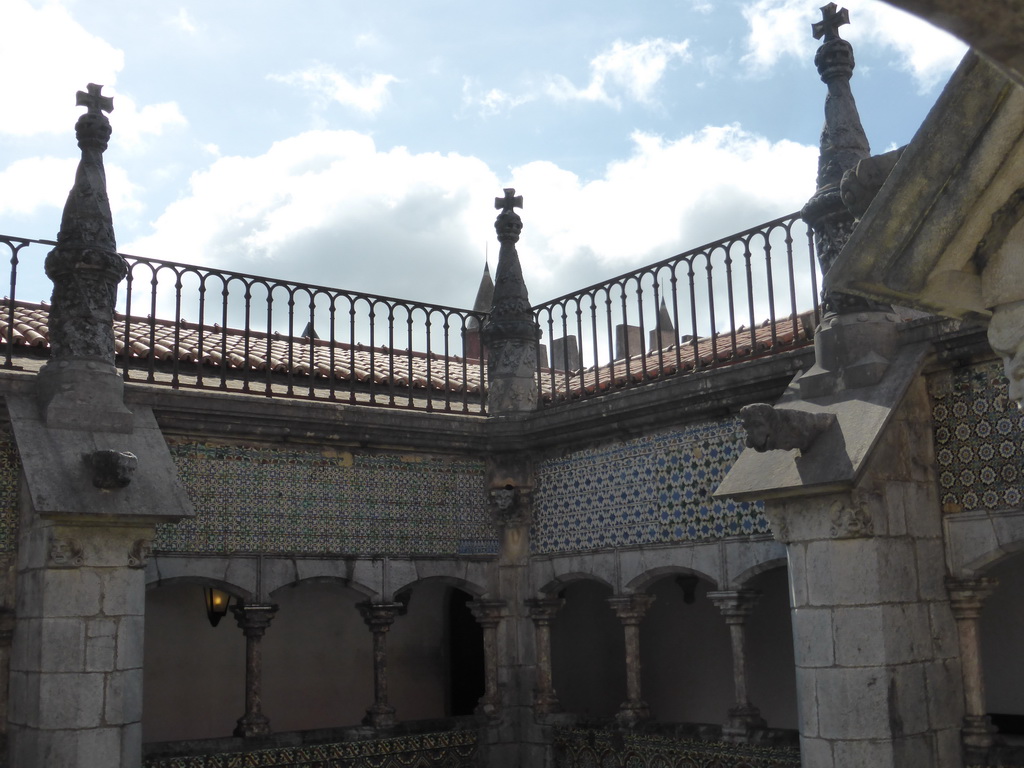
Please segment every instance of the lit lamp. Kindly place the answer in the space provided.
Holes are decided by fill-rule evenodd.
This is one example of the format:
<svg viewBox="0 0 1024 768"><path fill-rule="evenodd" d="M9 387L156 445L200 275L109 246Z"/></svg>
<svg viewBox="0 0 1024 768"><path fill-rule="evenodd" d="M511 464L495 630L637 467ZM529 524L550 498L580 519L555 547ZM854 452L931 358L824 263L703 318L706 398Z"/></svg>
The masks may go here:
<svg viewBox="0 0 1024 768"><path fill-rule="evenodd" d="M204 590L207 616L210 622L211 626L216 627L223 616L227 613L231 599L231 595L224 591L211 587L206 587Z"/></svg>

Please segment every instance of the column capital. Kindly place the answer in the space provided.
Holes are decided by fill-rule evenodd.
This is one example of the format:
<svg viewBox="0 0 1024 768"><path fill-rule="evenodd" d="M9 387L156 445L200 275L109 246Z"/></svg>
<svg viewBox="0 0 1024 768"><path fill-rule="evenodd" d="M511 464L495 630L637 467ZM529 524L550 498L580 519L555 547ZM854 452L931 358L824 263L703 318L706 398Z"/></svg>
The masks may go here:
<svg viewBox="0 0 1024 768"><path fill-rule="evenodd" d="M475 600L468 603L467 606L478 623L482 626L496 626L506 614L507 601L503 600Z"/></svg>
<svg viewBox="0 0 1024 768"><path fill-rule="evenodd" d="M406 606L400 602L386 603L374 603L367 600L356 605L364 621L373 632L387 631L397 616L405 614Z"/></svg>
<svg viewBox="0 0 1024 768"><path fill-rule="evenodd" d="M606 599L623 624L639 624L645 616L650 606L654 601L654 596L644 593L637 593L625 595L617 595Z"/></svg>
<svg viewBox="0 0 1024 768"><path fill-rule="evenodd" d="M950 597L951 610L955 619L960 620L976 619L980 617L981 610L984 602L991 594L998 585L998 580L989 578L959 579L952 577L946 577L946 587Z"/></svg>
<svg viewBox="0 0 1024 768"><path fill-rule="evenodd" d="M243 630L246 637L262 637L272 620L279 607L275 604L252 603L244 604L231 606L231 610L235 617L238 627Z"/></svg>
<svg viewBox="0 0 1024 768"><path fill-rule="evenodd" d="M707 593L707 597L716 605L728 623L743 623L750 614L762 594L759 590L744 589L734 590L712 591Z"/></svg>
<svg viewBox="0 0 1024 768"><path fill-rule="evenodd" d="M564 598L550 597L529 599L525 601L529 613L529 617L537 624L550 624L565 603Z"/></svg>

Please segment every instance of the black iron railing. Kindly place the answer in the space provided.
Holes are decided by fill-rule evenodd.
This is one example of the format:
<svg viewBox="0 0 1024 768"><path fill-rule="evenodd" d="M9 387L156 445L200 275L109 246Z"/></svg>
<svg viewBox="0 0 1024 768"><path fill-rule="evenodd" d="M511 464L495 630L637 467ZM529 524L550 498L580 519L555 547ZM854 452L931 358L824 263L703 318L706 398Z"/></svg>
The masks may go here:
<svg viewBox="0 0 1024 768"><path fill-rule="evenodd" d="M806 344L816 325L819 283L812 234L795 213L533 307L546 347L538 362L537 380L543 404L551 405L595 396L679 374L701 370Z"/></svg>
<svg viewBox="0 0 1024 768"><path fill-rule="evenodd" d="M125 255L129 274L120 287L115 324L118 363L126 380L267 395L462 413L486 413L486 367L479 330L486 316L472 311L129 255ZM534 307L546 349L538 358L537 381L543 404L551 406L805 345L817 321L818 275L811 234L795 213ZM50 289L40 264L54 241L0 236L10 253L10 280L6 303L0 310L0 335L6 341L3 366L13 368L15 345L46 347L46 308L19 302L18 291L47 296ZM28 257L35 261L19 274L19 267Z"/></svg>
<svg viewBox="0 0 1024 768"><path fill-rule="evenodd" d="M485 410L485 367L480 354L479 328L484 315L465 310L142 257L125 255L129 273L120 288L115 321L115 343L124 379L182 387L229 390L257 394L477 414ZM30 271L42 276L41 260L54 241L0 236L11 255L10 286L5 309L5 341L26 343L33 329L23 316L27 305L17 300L19 269L27 254L38 259ZM14 343L6 344L4 366L13 367Z"/></svg>

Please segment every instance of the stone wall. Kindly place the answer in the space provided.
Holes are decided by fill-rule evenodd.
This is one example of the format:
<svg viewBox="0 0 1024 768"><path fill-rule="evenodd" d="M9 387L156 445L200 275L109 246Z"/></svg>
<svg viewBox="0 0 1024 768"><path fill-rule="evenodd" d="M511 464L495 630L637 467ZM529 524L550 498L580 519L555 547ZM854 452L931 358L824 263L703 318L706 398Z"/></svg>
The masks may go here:
<svg viewBox="0 0 1024 768"><path fill-rule="evenodd" d="M563 456L541 461L537 473L537 501L531 540L534 553L541 554L719 539L731 536L769 533L770 527L762 512L763 505L710 498L742 450L744 433L737 418L702 422L617 443L575 451Z"/></svg>
<svg viewBox="0 0 1024 768"><path fill-rule="evenodd" d="M483 461L448 457L209 444L175 440L170 447L177 469L197 512L194 519L159 527L153 549L159 552L225 554L241 553L335 555L445 555L492 554L497 552L496 531L487 514L483 490Z"/></svg>

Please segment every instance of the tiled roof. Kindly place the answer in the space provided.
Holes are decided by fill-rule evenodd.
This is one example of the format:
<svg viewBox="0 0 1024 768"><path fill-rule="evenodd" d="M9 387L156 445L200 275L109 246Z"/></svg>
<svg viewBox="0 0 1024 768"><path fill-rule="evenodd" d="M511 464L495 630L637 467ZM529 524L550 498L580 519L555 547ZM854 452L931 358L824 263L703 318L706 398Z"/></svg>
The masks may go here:
<svg viewBox="0 0 1024 768"><path fill-rule="evenodd" d="M127 344L131 358L162 363L198 363L218 369L226 368L233 372L270 372L307 376L311 372L320 377L327 377L333 368L336 380L364 384L391 384L395 386L474 393L480 392L480 363L476 360L411 351L337 343L304 337L291 338L280 335L188 323L132 318L126 324L124 314L115 316L115 350L122 359ZM17 302L14 310L13 339L15 345L48 348L48 306ZM9 339L9 302L0 304L0 338Z"/></svg>

